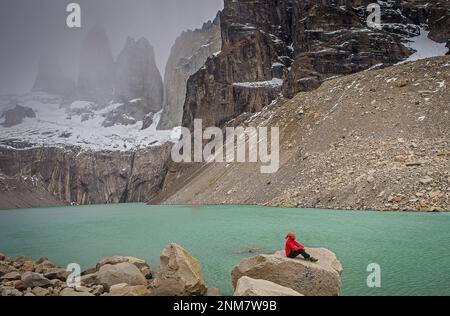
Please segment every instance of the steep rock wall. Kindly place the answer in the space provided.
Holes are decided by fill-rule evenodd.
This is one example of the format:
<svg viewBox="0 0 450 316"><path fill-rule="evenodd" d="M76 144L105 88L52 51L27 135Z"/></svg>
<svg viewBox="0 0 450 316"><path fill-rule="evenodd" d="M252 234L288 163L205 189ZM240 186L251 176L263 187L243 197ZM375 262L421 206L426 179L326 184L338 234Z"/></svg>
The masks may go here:
<svg viewBox="0 0 450 316"><path fill-rule="evenodd" d="M22 178L33 178L39 187L45 187L47 191L59 200L69 203L73 203L82 205L127 202L141 202L158 192L162 184L167 171L166 163L170 154L170 144L134 152L87 152L74 148L70 149L50 148L38 148L24 149L0 148L0 172L9 177Z"/></svg>

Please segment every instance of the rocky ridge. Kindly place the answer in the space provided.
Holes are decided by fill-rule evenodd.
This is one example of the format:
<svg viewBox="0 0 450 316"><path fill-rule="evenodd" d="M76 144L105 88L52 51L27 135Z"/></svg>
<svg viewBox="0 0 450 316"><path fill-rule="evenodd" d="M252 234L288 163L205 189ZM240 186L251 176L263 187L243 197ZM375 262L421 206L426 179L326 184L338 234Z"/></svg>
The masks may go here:
<svg viewBox="0 0 450 316"><path fill-rule="evenodd" d="M185 31L177 38L171 50L171 53L167 62L164 76L165 96L164 108L158 128L161 129L171 129L181 125L182 120L183 106L185 101L187 80L203 66L207 58L220 51L222 43L220 28L220 13L218 13L215 19L206 23L199 29Z"/></svg>
<svg viewBox="0 0 450 316"><path fill-rule="evenodd" d="M282 99L256 114L246 113L226 124L232 126L257 126L280 127L280 169L276 174L262 175L258 164L199 164L188 169L181 166L172 166L165 183L173 183L172 179L177 179L178 186L165 185L165 190L160 196L160 202L172 204L253 204L286 207L402 211L450 211L450 146L449 142L450 128L449 90L450 60L448 56L408 63L379 70L366 71L324 82L316 91L298 93L292 100Z"/></svg>
<svg viewBox="0 0 450 316"><path fill-rule="evenodd" d="M444 43L449 39L447 23L450 16L448 1L380 1L382 12L382 29L369 28L366 21L369 13L365 9L371 1L366 0L342 1L325 0L320 2L304 0L260 1L243 1L225 0L221 17L222 51L209 58L204 66L189 79L183 117L183 126L191 128L195 118L202 118L205 126L219 126L245 112L258 112L273 101L281 92L287 97L293 97L297 92L315 89L325 80L337 76L350 74L374 67L383 67L395 64L405 59L415 52L406 45L409 39L420 34L422 25L428 25L431 39Z"/></svg>
<svg viewBox="0 0 450 316"><path fill-rule="evenodd" d="M148 113L156 113L161 110L163 101L163 84L161 75L156 65L154 50L146 38L142 38L137 41L128 36L124 47L117 59L115 67L115 79L114 98L116 102L123 103L124 112L139 121ZM134 105L137 113L133 113L130 108ZM130 103L129 101L138 99L139 102Z"/></svg>

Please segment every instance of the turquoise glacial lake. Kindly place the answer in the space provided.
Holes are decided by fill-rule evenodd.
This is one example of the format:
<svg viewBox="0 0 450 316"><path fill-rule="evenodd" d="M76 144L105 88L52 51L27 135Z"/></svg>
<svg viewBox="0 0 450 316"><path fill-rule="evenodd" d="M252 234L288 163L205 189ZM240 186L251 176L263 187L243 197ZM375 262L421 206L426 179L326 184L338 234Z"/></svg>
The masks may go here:
<svg viewBox="0 0 450 316"><path fill-rule="evenodd" d="M34 260L44 255L61 266L76 262L84 269L94 266L98 259L112 255L128 255L144 259L153 267L157 267L162 249L173 241L183 246L200 261L208 286L218 288L226 295L232 294L230 271L243 258L254 255L247 249L257 249L263 253L272 253L283 248L286 232L297 232L300 242L309 247L325 247L335 252L344 266L342 295L450 295L450 214L395 213L266 208L262 207L220 206L191 207L183 206L149 206L142 204L124 204L0 211L0 251L10 257L27 256ZM367 268L372 262L381 266L381 288L369 288L366 281L369 274Z"/></svg>

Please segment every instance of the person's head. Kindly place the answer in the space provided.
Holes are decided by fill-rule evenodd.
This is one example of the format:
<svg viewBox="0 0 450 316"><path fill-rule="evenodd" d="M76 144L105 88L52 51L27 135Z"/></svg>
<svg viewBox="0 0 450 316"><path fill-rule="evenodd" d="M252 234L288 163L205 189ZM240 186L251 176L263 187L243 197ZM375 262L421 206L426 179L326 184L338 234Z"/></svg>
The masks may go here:
<svg viewBox="0 0 450 316"><path fill-rule="evenodd" d="M294 240L296 239L296 235L294 233L290 233L284 238L287 240Z"/></svg>

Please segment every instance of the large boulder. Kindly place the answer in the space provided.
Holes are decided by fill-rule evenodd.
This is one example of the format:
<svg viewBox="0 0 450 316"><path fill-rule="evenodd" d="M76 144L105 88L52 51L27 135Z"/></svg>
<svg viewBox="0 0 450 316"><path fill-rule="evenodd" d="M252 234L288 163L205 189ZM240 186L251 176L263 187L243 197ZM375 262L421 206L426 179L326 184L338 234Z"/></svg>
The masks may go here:
<svg viewBox="0 0 450 316"><path fill-rule="evenodd" d="M81 284L84 285L91 285L96 283L97 279L97 273L92 273L90 274L82 275L81 278Z"/></svg>
<svg viewBox="0 0 450 316"><path fill-rule="evenodd" d="M306 251L319 260L316 264L300 258L293 259L287 258L283 252L278 252L273 255L261 255L245 259L238 264L231 272L233 287L237 287L238 280L245 276L256 279L266 280L294 290L307 296L339 296L341 288L341 274L343 270L342 266L334 253L326 249L312 249L310 248Z"/></svg>
<svg viewBox="0 0 450 316"><path fill-rule="evenodd" d="M20 280L21 278L21 274L15 271L12 271L0 277L0 281L6 280L7 281Z"/></svg>
<svg viewBox="0 0 450 316"><path fill-rule="evenodd" d="M65 269L61 268L50 268L52 269L48 269L44 274L45 277L51 280L53 279L57 279L62 281L66 281L69 274Z"/></svg>
<svg viewBox="0 0 450 316"><path fill-rule="evenodd" d="M59 296L66 297L74 297L78 296L83 297L90 297L94 296L93 294L85 291L76 291L75 289L71 288L64 288L59 294Z"/></svg>
<svg viewBox="0 0 450 316"><path fill-rule="evenodd" d="M134 286L139 285L146 285L147 281L145 277L138 268L134 265L128 262L124 262L114 265L108 264L101 266L98 272L97 277L97 283L102 285L108 290L114 285L123 283Z"/></svg>
<svg viewBox="0 0 450 316"><path fill-rule="evenodd" d="M39 287L45 288L50 287L52 286L52 282L41 274L32 272L25 272L21 277L21 281L25 283L26 286L30 288Z"/></svg>
<svg viewBox="0 0 450 316"><path fill-rule="evenodd" d="M0 295L3 296L22 296L23 294L19 291L11 287L7 286L5 287L1 287L0 290Z"/></svg>
<svg viewBox="0 0 450 316"><path fill-rule="evenodd" d="M57 266L52 262L48 260L43 260L45 261L41 261L38 265L37 263L34 268L35 272L43 274L52 269L57 268Z"/></svg>
<svg viewBox="0 0 450 316"><path fill-rule="evenodd" d="M144 260L133 257L127 256L109 256L111 257L106 257L97 262L96 269L98 270L103 266L108 264L111 265L115 265L121 263L126 262L130 263L134 265L140 270L144 269L149 267L147 263Z"/></svg>
<svg viewBox="0 0 450 316"><path fill-rule="evenodd" d="M244 276L238 280L234 296L264 296L262 297L271 296L304 296L290 288L285 287L266 280L258 280L254 279Z"/></svg>
<svg viewBox="0 0 450 316"><path fill-rule="evenodd" d="M208 289L201 271L201 267L198 261L188 252L180 246L174 243L164 249L160 258L160 264L155 283L154 295L159 296L204 296Z"/></svg>
<svg viewBox="0 0 450 316"><path fill-rule="evenodd" d="M115 289L113 289L108 293L103 296L150 296L151 292L147 289L147 287L142 285L136 286L127 286L129 285Z"/></svg>

